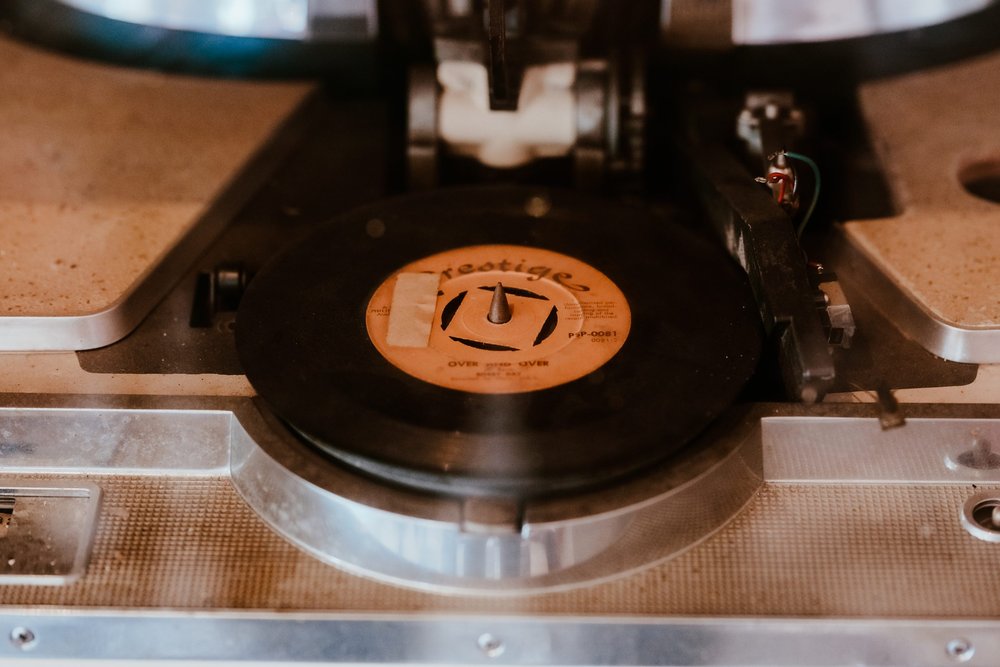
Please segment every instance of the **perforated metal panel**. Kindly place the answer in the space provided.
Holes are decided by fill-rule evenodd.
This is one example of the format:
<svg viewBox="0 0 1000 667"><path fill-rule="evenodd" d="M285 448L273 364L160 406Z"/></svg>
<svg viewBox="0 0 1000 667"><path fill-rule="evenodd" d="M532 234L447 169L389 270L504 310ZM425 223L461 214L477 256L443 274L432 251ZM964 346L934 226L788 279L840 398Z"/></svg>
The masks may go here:
<svg viewBox="0 0 1000 667"><path fill-rule="evenodd" d="M416 610L581 614L935 617L995 617L1000 615L1000 586L994 574L1000 566L1000 546L975 539L960 526L959 515L964 500L976 491L971 485L858 485L768 484L731 523L699 545L674 558L617 581L562 593L512 597L439 596L387 585L339 571L296 549L266 527L237 495L226 478L94 477L88 478L103 489L101 516L91 560L82 580L66 586L11 586L0 588L2 604L85 607L406 612Z"/></svg>

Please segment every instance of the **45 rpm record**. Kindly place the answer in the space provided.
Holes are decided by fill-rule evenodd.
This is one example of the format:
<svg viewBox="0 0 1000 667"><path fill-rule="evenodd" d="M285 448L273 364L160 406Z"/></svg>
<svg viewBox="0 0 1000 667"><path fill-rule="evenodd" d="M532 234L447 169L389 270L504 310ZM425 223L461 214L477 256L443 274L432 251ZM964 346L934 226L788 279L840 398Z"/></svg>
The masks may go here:
<svg viewBox="0 0 1000 667"><path fill-rule="evenodd" d="M762 341L755 304L742 271L715 245L635 209L573 193L506 188L472 188L405 196L355 211L320 228L265 267L250 284L238 312L236 334L239 355L250 383L272 410L302 436L344 462L398 483L457 493L535 495L601 484L664 457L691 440L732 403L755 369Z"/></svg>

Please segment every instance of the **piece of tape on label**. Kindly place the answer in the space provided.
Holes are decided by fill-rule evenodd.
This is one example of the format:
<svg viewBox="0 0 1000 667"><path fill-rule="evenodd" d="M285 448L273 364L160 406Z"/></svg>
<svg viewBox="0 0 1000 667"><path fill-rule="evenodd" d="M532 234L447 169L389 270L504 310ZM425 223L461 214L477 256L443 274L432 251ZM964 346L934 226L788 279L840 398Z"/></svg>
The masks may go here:
<svg viewBox="0 0 1000 667"><path fill-rule="evenodd" d="M389 346L416 348L426 348L429 343L440 283L440 274L432 273L399 273L396 278L391 303L386 341Z"/></svg>

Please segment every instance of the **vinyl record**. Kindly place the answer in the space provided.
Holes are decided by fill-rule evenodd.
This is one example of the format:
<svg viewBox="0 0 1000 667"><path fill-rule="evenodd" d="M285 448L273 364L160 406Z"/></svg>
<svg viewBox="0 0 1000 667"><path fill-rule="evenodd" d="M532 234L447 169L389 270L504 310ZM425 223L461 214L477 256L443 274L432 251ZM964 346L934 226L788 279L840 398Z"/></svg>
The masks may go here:
<svg viewBox="0 0 1000 667"><path fill-rule="evenodd" d="M504 188L474 188L406 196L357 210L320 228L265 267L250 284L237 316L236 338L240 358L251 384L271 409L302 436L348 464L398 483L448 492L531 496L604 483L664 457L690 441L732 403L755 369L762 341L755 304L743 272L715 245L635 209L573 193Z"/></svg>

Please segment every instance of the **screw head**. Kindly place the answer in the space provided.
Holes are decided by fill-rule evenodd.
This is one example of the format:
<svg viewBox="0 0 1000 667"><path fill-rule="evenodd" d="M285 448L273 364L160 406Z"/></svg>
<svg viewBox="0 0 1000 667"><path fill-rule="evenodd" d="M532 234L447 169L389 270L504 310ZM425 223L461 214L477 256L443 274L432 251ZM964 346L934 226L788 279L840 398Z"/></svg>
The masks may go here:
<svg viewBox="0 0 1000 667"><path fill-rule="evenodd" d="M489 633L483 633L478 639L477 643L479 648L487 657L494 658L498 657L503 654L506 648L504 642L499 638Z"/></svg>
<svg viewBox="0 0 1000 667"><path fill-rule="evenodd" d="M972 658L975 652L975 648L970 641L964 638L955 638L948 642L946 646L946 653L958 662L966 662Z"/></svg>
<svg viewBox="0 0 1000 667"><path fill-rule="evenodd" d="M19 626L11 630L9 637L11 643L16 647L22 650L28 650L34 647L37 642L37 638L34 632L26 627Z"/></svg>

